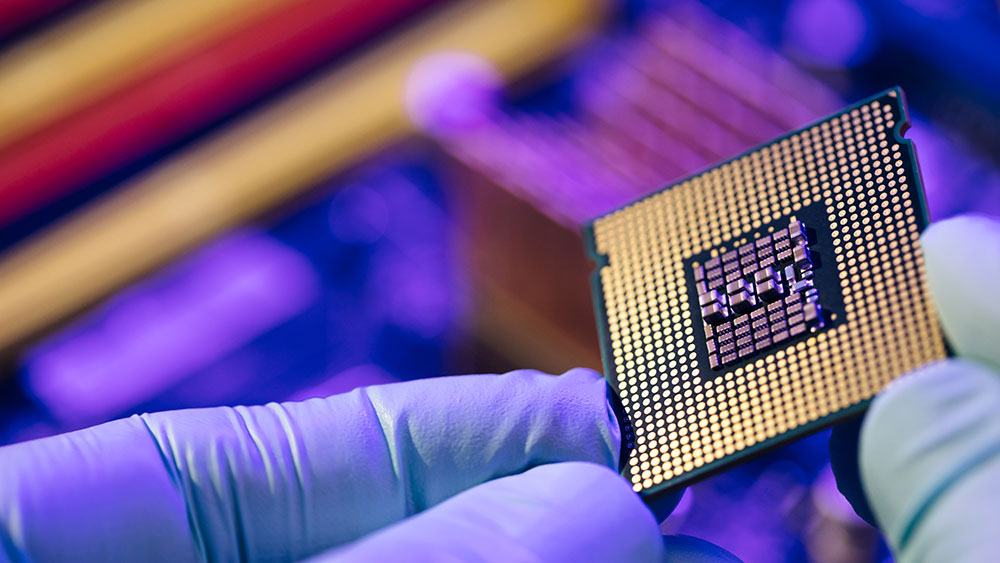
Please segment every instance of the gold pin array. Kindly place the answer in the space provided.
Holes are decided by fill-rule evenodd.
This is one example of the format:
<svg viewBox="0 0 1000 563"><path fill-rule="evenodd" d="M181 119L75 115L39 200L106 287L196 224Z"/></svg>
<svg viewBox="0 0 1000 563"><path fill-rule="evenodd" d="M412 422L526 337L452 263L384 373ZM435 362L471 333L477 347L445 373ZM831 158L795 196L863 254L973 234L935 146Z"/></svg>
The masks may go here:
<svg viewBox="0 0 1000 563"><path fill-rule="evenodd" d="M897 141L893 130L901 118L901 104L891 92L594 221L594 246L608 261L598 272L607 324L609 374L634 431L634 445L624 471L636 491L646 491L792 430L870 399L893 378L947 355L928 291L919 241L920 209L910 165L912 148ZM684 260L754 231L759 226L788 216L815 202L822 202L829 216L835 267L841 284L845 318L834 327L765 354L745 365L721 374L702 374L696 351L694 324L700 322L698 311L691 311Z"/></svg>

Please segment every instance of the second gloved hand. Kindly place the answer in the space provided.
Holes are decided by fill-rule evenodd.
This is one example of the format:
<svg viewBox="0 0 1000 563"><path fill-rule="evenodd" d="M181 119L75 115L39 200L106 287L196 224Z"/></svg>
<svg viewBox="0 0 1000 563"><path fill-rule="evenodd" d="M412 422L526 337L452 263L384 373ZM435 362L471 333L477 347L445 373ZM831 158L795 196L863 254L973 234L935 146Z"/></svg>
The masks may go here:
<svg viewBox="0 0 1000 563"><path fill-rule="evenodd" d="M922 237L930 285L947 336L958 358L934 364L898 380L874 401L857 435L848 429L836 429L833 442L834 464L840 486L862 516L880 525L896 557L903 561L995 561L1000 553L1000 534L995 533L1000 517L1000 396L1000 302L994 295L1000 281L1000 223L983 217L963 217L932 225Z"/></svg>

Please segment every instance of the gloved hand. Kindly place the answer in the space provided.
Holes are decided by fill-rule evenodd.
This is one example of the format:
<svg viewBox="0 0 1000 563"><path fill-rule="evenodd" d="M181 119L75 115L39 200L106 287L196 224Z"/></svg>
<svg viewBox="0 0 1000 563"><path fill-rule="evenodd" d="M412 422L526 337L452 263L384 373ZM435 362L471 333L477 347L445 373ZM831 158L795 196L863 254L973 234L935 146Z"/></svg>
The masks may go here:
<svg viewBox="0 0 1000 563"><path fill-rule="evenodd" d="M862 517L879 524L897 558L903 561L995 561L1000 553L1000 534L996 533L1000 515L1000 297L1000 222L973 216L944 221L928 228L923 239L929 282L947 336L957 358L937 363L896 381L874 401L860 426L860 444L856 426L835 429L831 446L835 471L840 487Z"/></svg>
<svg viewBox="0 0 1000 563"><path fill-rule="evenodd" d="M135 416L85 430L0 449L0 554L11 560L68 561L298 559L341 547L326 555L335 560L614 560L655 561L663 548L656 521L624 480L611 469L618 463L619 429L605 400L605 384L597 373L575 369L558 378L534 372L432 379L363 389L330 398L253 407L199 409Z"/></svg>
<svg viewBox="0 0 1000 563"><path fill-rule="evenodd" d="M575 370L557 379L533 372L437 379L365 389L325 399L265 406L190 410L138 416L74 433L0 449L0 553L13 560L296 559L329 550L321 557L344 560L394 559L611 560L653 561L664 555L655 521L625 482L607 467L617 467L618 427L604 400L604 383L594 372ZM990 501L1000 485L997 457L1000 427L992 412L1000 399L1000 379L985 366L1000 367L1000 353L993 346L1000 328L998 303L978 297L1000 276L1000 226L980 219L964 219L933 226L925 237L928 271L946 329L957 352L980 363L948 361L901 380L874 403L861 436L861 475L875 514L899 555L960 556L965 560L974 546L985 558L1000 549L989 524L999 511ZM691 538L668 538L670 558L728 559L726 553ZM859 480L841 459L838 479L861 513L867 505ZM842 459L856 450L840 448Z"/></svg>

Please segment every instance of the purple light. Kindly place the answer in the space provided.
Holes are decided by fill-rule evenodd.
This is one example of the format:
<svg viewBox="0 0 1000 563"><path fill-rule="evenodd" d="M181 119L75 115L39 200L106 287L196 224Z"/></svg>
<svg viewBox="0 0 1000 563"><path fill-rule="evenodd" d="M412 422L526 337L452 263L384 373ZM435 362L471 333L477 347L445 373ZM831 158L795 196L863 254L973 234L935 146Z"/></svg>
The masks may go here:
<svg viewBox="0 0 1000 563"><path fill-rule="evenodd" d="M390 212L384 196L377 190L359 186L346 186L335 195L330 205L330 224L331 232L339 241L350 244L374 244L385 234L390 222Z"/></svg>
<svg viewBox="0 0 1000 563"><path fill-rule="evenodd" d="M968 1L944 0L901 0L901 2L919 13L929 17L941 19L953 19L958 18L970 11L970 8L973 3Z"/></svg>
<svg viewBox="0 0 1000 563"><path fill-rule="evenodd" d="M861 6L852 0L796 0L790 5L785 26L786 48L810 64L820 67L834 69L854 66L864 61L872 52L871 29L867 18Z"/></svg>
<svg viewBox="0 0 1000 563"><path fill-rule="evenodd" d="M421 128L436 135L448 136L456 132L473 129L484 123L491 112L498 106L499 94L503 80L499 73L488 63L479 57L468 53L445 52L426 57L415 65L406 84L405 103L411 119Z"/></svg>
<svg viewBox="0 0 1000 563"><path fill-rule="evenodd" d="M826 465L813 484L811 492L812 500L817 510L826 517L853 525L862 526L867 525L855 512L850 503L838 489L831 467Z"/></svg>
<svg viewBox="0 0 1000 563"><path fill-rule="evenodd" d="M81 426L101 421L153 397L306 308L318 295L318 281L309 263L295 251L260 233L238 233L215 243L150 280L138 284L28 354L26 365L27 387L63 424Z"/></svg>
<svg viewBox="0 0 1000 563"><path fill-rule="evenodd" d="M991 163L975 154L960 139L933 125L918 115L912 115L913 124L905 136L914 142L918 154L921 174L932 220L939 220L953 215L971 210L994 215L1000 214L1000 174Z"/></svg>

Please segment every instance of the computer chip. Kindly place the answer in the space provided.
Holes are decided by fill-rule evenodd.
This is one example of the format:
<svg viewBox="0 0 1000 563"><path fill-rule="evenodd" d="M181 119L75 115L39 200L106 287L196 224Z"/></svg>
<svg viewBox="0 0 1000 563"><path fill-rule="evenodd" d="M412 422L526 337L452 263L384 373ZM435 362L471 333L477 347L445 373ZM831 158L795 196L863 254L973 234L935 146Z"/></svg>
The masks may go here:
<svg viewBox="0 0 1000 563"><path fill-rule="evenodd" d="M761 451L861 412L875 394L898 376L948 355L927 286L919 238L928 217L912 144L901 136L908 123L900 89L892 89L592 221L585 233L597 267L592 280L606 376L623 431L622 471L636 491L648 496L685 484Z"/></svg>

